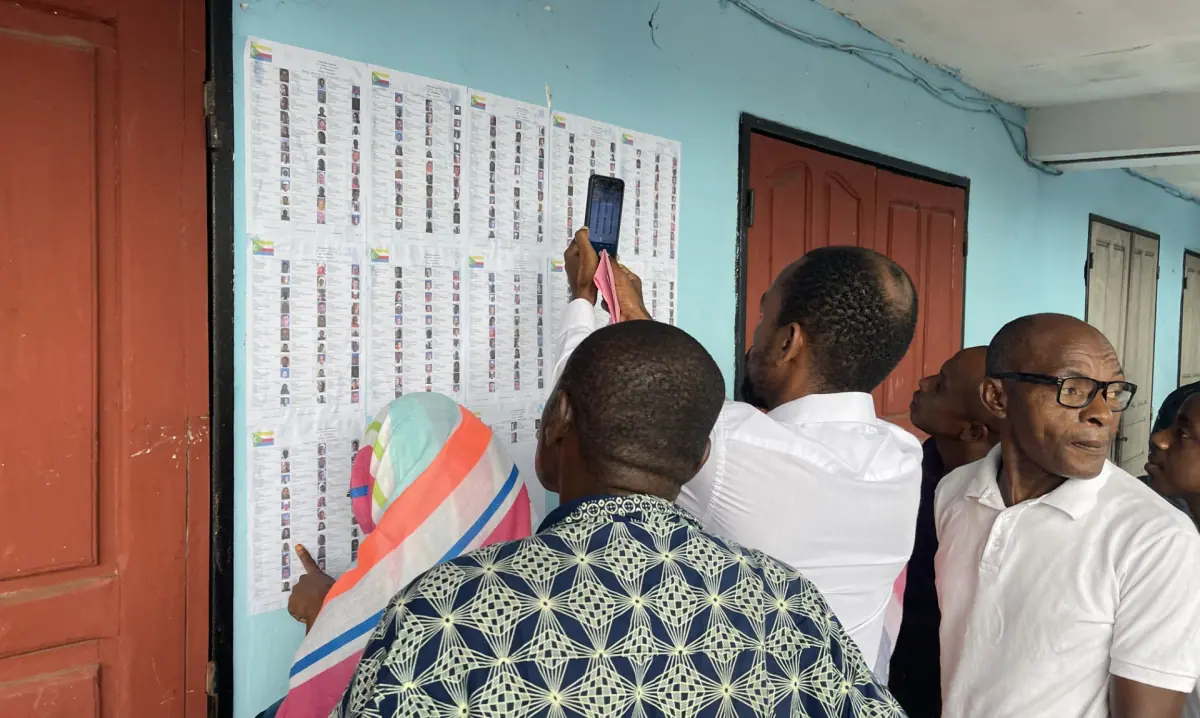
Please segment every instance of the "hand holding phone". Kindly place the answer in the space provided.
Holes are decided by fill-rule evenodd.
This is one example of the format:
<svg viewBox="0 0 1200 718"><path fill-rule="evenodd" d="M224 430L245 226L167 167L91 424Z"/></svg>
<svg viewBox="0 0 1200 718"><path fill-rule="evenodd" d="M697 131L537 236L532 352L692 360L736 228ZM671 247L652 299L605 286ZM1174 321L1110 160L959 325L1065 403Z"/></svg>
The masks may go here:
<svg viewBox="0 0 1200 718"><path fill-rule="evenodd" d="M624 194L624 183L621 179L594 174L589 179L585 218L590 234L590 242L598 256L602 251L607 251L611 260L616 260L618 253L618 246Z"/></svg>
<svg viewBox="0 0 1200 718"><path fill-rule="evenodd" d="M566 274L570 287L572 299L586 299L594 305L597 300L597 290L594 280L600 259L589 241L590 234L588 227L582 227L575 234L572 241L563 253Z"/></svg>

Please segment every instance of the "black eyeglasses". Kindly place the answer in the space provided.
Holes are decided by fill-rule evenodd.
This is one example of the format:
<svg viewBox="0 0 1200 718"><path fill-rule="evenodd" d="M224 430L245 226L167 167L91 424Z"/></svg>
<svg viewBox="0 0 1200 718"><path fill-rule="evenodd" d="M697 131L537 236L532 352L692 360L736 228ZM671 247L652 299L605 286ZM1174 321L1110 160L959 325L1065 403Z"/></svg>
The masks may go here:
<svg viewBox="0 0 1200 718"><path fill-rule="evenodd" d="M1103 382L1087 377L1063 377L1021 372L1006 372L990 375L994 379L1005 379L1028 383L1057 386L1057 403L1069 408L1082 408L1087 406L1093 401L1097 394L1102 392L1109 409L1115 412L1123 411L1128 407L1137 391L1137 385L1126 381Z"/></svg>

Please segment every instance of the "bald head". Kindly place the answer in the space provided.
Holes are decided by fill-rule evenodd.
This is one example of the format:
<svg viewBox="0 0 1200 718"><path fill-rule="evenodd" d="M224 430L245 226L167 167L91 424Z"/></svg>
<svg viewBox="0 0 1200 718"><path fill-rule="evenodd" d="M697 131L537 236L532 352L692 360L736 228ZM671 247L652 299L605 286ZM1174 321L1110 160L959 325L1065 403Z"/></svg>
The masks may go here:
<svg viewBox="0 0 1200 718"><path fill-rule="evenodd" d="M1115 351L1110 343L1098 329L1077 318L1067 315L1052 313L1031 314L1012 320L1001 328L987 348L986 359L986 371L989 376L1010 372L1050 372L1055 370L1051 365L1060 366L1068 349L1081 343L1102 349L1104 354L1115 356Z"/></svg>
<svg viewBox="0 0 1200 718"><path fill-rule="evenodd" d="M910 405L911 420L918 429L932 436L949 441L978 442L990 447L997 439L994 429L994 419L984 406L980 397L980 385L985 377L986 346L977 346L961 350L944 363L937 374L922 379Z"/></svg>
<svg viewBox="0 0 1200 718"><path fill-rule="evenodd" d="M1117 432L1120 414L1099 387L1125 380L1117 353L1099 330L1076 318L1059 314L1036 314L1012 320L997 333L988 349L986 361L988 377L983 384L982 398L989 412L1002 422L1005 465L1023 474L1062 478L1089 479L1100 474ZM1065 378L1094 379L1094 392L1084 406L1074 406L1081 390L1077 384L1066 402L1060 396Z"/></svg>

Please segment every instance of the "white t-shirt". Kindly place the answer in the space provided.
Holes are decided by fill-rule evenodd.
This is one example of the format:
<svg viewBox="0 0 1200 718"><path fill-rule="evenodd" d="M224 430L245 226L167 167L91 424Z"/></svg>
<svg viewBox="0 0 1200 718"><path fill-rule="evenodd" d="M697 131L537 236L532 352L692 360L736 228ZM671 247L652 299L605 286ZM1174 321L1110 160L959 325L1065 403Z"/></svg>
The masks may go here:
<svg viewBox="0 0 1200 718"><path fill-rule="evenodd" d="M891 647L884 630L885 613L897 579L912 553L920 494L923 452L920 443L909 432L876 417L872 397L864 392L809 395L765 414L745 403L727 402L712 433L710 457L698 475L685 485L676 503L697 517L708 531L761 551L798 569L818 588L871 667L883 681ZM570 354L594 328L593 306L585 300L576 300L566 307L559 330L555 378L560 374Z"/></svg>
<svg viewBox="0 0 1200 718"><path fill-rule="evenodd" d="M1188 518L1131 475L1107 461L1100 475L1090 480L1069 480L1048 495L1005 508L996 480L1001 458L999 445L985 459L952 472L939 484L934 501L939 547L934 565L942 616L940 632L944 718L1108 717L1109 674L1179 692L1191 692L1200 673L1200 536Z"/></svg>

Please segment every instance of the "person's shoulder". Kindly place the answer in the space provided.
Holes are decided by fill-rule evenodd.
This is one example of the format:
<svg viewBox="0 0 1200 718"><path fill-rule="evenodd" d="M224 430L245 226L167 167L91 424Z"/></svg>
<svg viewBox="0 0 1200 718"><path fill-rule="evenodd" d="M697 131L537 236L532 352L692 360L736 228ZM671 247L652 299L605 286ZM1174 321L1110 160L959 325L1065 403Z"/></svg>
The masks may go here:
<svg viewBox="0 0 1200 718"><path fill-rule="evenodd" d="M980 476L982 472L996 472L996 461L990 454L980 460L961 466L949 472L939 481L935 490L935 511L939 512L953 504L965 500L969 488Z"/></svg>
<svg viewBox="0 0 1200 718"><path fill-rule="evenodd" d="M703 535L727 551L732 559L759 575L763 585L764 593L768 591L768 586L773 586L775 590L770 592L775 593L791 584L795 587L803 587L809 585L808 580L795 568L783 561L775 558L758 549L743 546L735 541L718 535L703 533Z"/></svg>
<svg viewBox="0 0 1200 718"><path fill-rule="evenodd" d="M919 462L924 457L924 450L920 440L909 431L898 425L881 418L876 418L876 425L896 442L897 449L910 457L915 456Z"/></svg>
<svg viewBox="0 0 1200 718"><path fill-rule="evenodd" d="M749 442L759 447L772 447L780 449L791 445L794 440L792 433L782 424L769 414L750 404L738 401L726 401L722 408L712 434L720 440L729 440Z"/></svg>
<svg viewBox="0 0 1200 718"><path fill-rule="evenodd" d="M1101 491L1106 521L1125 527L1131 532L1131 537L1141 541L1151 542L1165 538L1177 538L1189 544L1193 542L1200 548L1200 534L1188 515L1172 504L1143 481L1110 462L1106 467L1105 485Z"/></svg>
<svg viewBox="0 0 1200 718"><path fill-rule="evenodd" d="M726 400L720 412L719 421L729 426L734 426L758 419L767 419L767 415L752 405L741 401Z"/></svg>
<svg viewBox="0 0 1200 718"><path fill-rule="evenodd" d="M538 540L536 535L527 538L493 544L470 551L437 564L416 577L403 592L404 596L411 598L427 595L431 589L436 589L440 596L448 591L452 592L473 577L478 575L484 570L495 567L529 543Z"/></svg>

